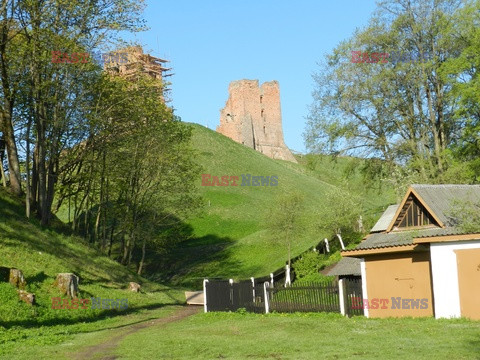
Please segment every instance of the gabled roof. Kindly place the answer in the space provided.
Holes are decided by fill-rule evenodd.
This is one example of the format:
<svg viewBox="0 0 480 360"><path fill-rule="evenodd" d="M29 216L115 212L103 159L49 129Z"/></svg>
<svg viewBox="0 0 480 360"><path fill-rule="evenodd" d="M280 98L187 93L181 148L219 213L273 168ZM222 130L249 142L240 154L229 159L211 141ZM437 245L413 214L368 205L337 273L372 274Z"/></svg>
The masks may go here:
<svg viewBox="0 0 480 360"><path fill-rule="evenodd" d="M396 205L390 205L381 216L379 220L377 222L373 227L370 232L371 233L386 231L394 216L399 206L399 204L394 204Z"/></svg>
<svg viewBox="0 0 480 360"><path fill-rule="evenodd" d="M480 202L480 185L412 185L408 190L402 202L398 205L394 215L392 217L393 205L387 209L373 228L371 232L354 250L342 251L342 256L359 256L362 254L366 254L375 249L379 251L388 251L388 247L396 251L411 250L416 248L423 249L421 244L430 242L429 237L434 242L440 241L439 239L450 239L449 241L461 240L466 236L462 236L466 233L459 228L454 226L453 211L454 202ZM391 231L399 215L406 205L408 199L412 197L419 201L427 212L435 219L435 223L439 226L432 226L400 231ZM390 219L388 226L383 231L385 221ZM478 236L470 236L469 239L477 239Z"/></svg>
<svg viewBox="0 0 480 360"><path fill-rule="evenodd" d="M471 201L476 202L480 201L480 185L425 185L413 184L408 190L404 198L399 206L386 231L390 232L393 228L395 221L404 207L408 199L413 196L424 206L426 210L433 218L440 227L444 228L453 225L452 218L451 219L454 201Z"/></svg>
<svg viewBox="0 0 480 360"><path fill-rule="evenodd" d="M412 185L411 188L418 194L445 226L453 225L450 217L452 209L452 202L456 201L463 202L467 201L478 202L480 201L480 185Z"/></svg>

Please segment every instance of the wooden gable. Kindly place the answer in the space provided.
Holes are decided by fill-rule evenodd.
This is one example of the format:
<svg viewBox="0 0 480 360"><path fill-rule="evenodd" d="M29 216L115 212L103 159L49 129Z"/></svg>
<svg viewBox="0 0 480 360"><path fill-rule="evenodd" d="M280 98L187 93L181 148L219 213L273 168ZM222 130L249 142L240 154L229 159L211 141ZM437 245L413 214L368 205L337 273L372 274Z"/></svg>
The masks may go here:
<svg viewBox="0 0 480 360"><path fill-rule="evenodd" d="M439 221L437 217L415 192L412 188L410 188L398 209L387 230L387 232L398 230L404 230L414 228L443 227L443 224Z"/></svg>

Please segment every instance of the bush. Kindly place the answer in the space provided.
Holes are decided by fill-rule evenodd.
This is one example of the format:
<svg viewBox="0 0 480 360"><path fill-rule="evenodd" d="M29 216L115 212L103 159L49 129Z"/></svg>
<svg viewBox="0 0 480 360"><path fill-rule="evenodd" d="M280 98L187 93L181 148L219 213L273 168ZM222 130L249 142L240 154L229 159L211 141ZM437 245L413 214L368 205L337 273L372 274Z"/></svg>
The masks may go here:
<svg viewBox="0 0 480 360"><path fill-rule="evenodd" d="M322 269L323 256L313 251L308 251L302 255L302 257L293 263L293 268L295 272L296 277L296 281L317 281L321 280L325 277L318 272Z"/></svg>

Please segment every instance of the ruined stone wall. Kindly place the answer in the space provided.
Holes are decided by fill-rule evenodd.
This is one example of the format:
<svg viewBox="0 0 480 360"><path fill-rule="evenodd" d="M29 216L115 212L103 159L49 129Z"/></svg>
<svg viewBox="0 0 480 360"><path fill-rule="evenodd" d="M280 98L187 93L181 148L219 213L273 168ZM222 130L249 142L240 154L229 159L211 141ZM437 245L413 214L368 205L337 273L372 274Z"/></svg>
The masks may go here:
<svg viewBox="0 0 480 360"><path fill-rule="evenodd" d="M229 86L229 97L224 108L220 112L220 124L217 128L217 132L229 137L235 141L252 148L272 158L297 162L293 155L284 143L282 125L279 85L277 81L266 82L259 86L258 80L241 80L231 82Z"/></svg>
<svg viewBox="0 0 480 360"><path fill-rule="evenodd" d="M142 47L138 46L133 46L110 53L113 56L105 58L108 60L104 63L104 70L115 76L122 76L134 82L135 82L140 74L146 75L158 81L158 86L162 86L162 93L161 100L168 103L168 91L171 90L167 87L168 83L165 82L164 78L173 75L167 72L172 69L164 67L168 61L160 58L149 55L144 53Z"/></svg>

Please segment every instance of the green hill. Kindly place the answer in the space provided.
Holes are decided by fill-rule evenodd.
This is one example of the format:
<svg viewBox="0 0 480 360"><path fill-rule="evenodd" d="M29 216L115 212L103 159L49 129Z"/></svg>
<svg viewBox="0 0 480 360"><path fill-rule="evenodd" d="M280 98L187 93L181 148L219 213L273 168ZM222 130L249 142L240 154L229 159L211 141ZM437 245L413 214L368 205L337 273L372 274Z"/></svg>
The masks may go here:
<svg viewBox="0 0 480 360"><path fill-rule="evenodd" d="M200 282L204 277L241 278L266 275L284 265L287 258L286 249L273 241L266 227L266 221L272 208L274 208L281 194L295 192L303 194L305 201L305 211L302 220L302 232L296 235L292 251L293 257L316 245L325 237L332 235L318 230L318 213L326 193L336 187L358 197L365 206L364 224L367 228L376 220L386 205L395 201L392 191L379 192L372 190L366 190L358 170L350 171L346 177L346 170L351 168L361 160L353 158L338 158L335 162L329 157L318 156L312 165L307 166L306 158L299 157L299 164L269 158L218 133L196 124L191 124L194 131L193 143L199 157L198 162L203 166L203 173L215 176L238 176L241 184L242 174L250 174L254 176L278 176L278 186L201 186L201 178L198 179L198 186L205 200L205 206L202 213L188 222L192 234L191 238L178 244L174 250L149 264L149 271L157 272L156 279L170 280L187 285L199 286ZM345 242L356 240L347 238Z"/></svg>
<svg viewBox="0 0 480 360"><path fill-rule="evenodd" d="M136 316L148 309L155 309L170 304L179 304L185 301L182 292L151 282L132 273L124 267L83 243L81 238L63 233L61 229L52 228L48 229L42 228L36 220L29 221L25 218L23 205L0 187L0 266L21 269L27 282L26 290L36 295L36 306L32 307L18 300L16 289L7 282L0 282L0 358L3 351L7 352L18 346L20 342L26 345L33 344L53 344L63 341L71 334L96 329L124 321L131 321L131 317L114 317L118 314ZM108 310L98 309L77 310L69 309L52 309L52 297L66 298L53 285L57 273L72 272L79 276L79 298L87 298L96 297L112 299L128 299L128 308L123 310L113 309ZM143 293L133 293L126 290L129 280L142 284Z"/></svg>

